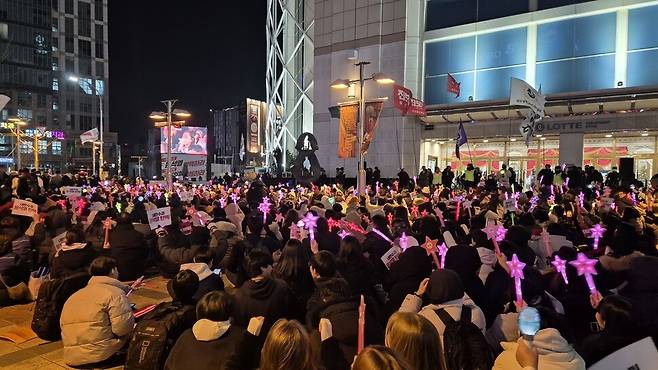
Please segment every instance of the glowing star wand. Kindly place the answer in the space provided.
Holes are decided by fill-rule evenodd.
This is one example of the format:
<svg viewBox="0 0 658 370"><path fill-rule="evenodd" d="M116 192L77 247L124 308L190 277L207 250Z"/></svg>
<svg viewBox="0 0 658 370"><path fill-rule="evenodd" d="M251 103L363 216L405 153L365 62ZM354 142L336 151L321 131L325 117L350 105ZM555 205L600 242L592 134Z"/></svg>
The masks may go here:
<svg viewBox="0 0 658 370"><path fill-rule="evenodd" d="M577 269L578 276L584 275L589 289L591 293L596 293L597 291L594 280L592 276L597 274L595 266L598 260L594 259L590 259L586 257L584 253L578 253L576 261L568 262Z"/></svg>
<svg viewBox="0 0 658 370"><path fill-rule="evenodd" d="M271 204L268 197L263 197L263 202L259 204L258 210L263 213L263 223L266 224L267 215L270 209Z"/></svg>
<svg viewBox="0 0 658 370"><path fill-rule="evenodd" d="M399 245L404 252L409 246L408 245L408 236L407 238L406 233L403 232L399 239Z"/></svg>
<svg viewBox="0 0 658 370"><path fill-rule="evenodd" d="M489 224L483 229L481 230L487 234L488 239L491 239L494 245L495 250L496 254L500 254L500 249L499 247L497 237L498 239L499 230L500 226L493 224Z"/></svg>
<svg viewBox="0 0 658 370"><path fill-rule="evenodd" d="M441 226L441 227L445 228L445 222L443 214L443 213L438 207L434 209L434 210L440 222Z"/></svg>
<svg viewBox="0 0 658 370"><path fill-rule="evenodd" d="M508 261L506 262L509 267L510 271L509 272L511 277L514 278L515 285L516 301L518 304L522 304L523 301L521 285L521 280L524 279L523 269L526 264L518 260L517 254L513 254L512 261Z"/></svg>
<svg viewBox="0 0 658 370"><path fill-rule="evenodd" d="M439 255L441 256L441 263L440 267L441 269L445 268L445 260L448 249L448 248L445 243L442 243L442 244L438 246Z"/></svg>
<svg viewBox="0 0 658 370"><path fill-rule="evenodd" d="M556 255L554 259L551 263L551 264L555 267L556 271L560 273L566 285L567 283L568 285L568 280L566 272L566 262L568 261L563 260L558 256Z"/></svg>
<svg viewBox="0 0 658 370"><path fill-rule="evenodd" d="M593 228L589 229L591 233L591 236L594 240L593 246L594 250L597 250L599 246L599 242L600 238L602 238L603 235L606 230L607 229L603 228L601 224L596 224Z"/></svg>
<svg viewBox="0 0 658 370"><path fill-rule="evenodd" d="M428 237L427 236L424 245L423 243L423 248L427 251L427 255L431 255L437 268L442 268L442 265L439 260L436 252L437 248L438 240L433 240Z"/></svg>
<svg viewBox="0 0 658 370"><path fill-rule="evenodd" d="M309 232L309 233L311 240L315 240L314 237L314 231L317 225L318 216L316 216L309 212L305 216L302 221L303 221L305 227Z"/></svg>

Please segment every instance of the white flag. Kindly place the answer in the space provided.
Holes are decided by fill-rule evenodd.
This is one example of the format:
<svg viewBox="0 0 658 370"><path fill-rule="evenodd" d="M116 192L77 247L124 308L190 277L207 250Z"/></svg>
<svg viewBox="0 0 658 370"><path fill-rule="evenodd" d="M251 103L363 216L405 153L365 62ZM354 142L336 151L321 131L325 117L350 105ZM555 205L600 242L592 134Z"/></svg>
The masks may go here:
<svg viewBox="0 0 658 370"><path fill-rule="evenodd" d="M99 131L96 127L92 129L82 133L80 136L80 138L83 145L87 142L92 142L98 139L99 135Z"/></svg>
<svg viewBox="0 0 658 370"><path fill-rule="evenodd" d="M2 110L10 100L10 98L6 95L0 94L0 110Z"/></svg>
<svg viewBox="0 0 658 370"><path fill-rule="evenodd" d="M510 91L510 105L515 106L522 106L529 107L536 115L544 116L545 96L524 81L516 78L511 78Z"/></svg>
<svg viewBox="0 0 658 370"><path fill-rule="evenodd" d="M526 146L529 146L536 131L537 132L541 132L544 126L541 124L542 116L538 115L531 111L529 111L527 117L520 124L519 128L520 132L524 139Z"/></svg>

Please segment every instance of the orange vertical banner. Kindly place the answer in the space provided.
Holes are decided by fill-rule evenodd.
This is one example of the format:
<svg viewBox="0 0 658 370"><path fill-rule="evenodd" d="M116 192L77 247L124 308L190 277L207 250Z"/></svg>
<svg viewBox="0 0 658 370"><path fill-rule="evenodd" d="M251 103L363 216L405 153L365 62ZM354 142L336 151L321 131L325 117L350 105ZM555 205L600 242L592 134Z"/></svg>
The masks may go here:
<svg viewBox="0 0 658 370"><path fill-rule="evenodd" d="M343 159L357 156L355 146L357 139L357 134L358 104L351 104L349 105L344 105L340 106L340 117L338 141L338 157Z"/></svg>

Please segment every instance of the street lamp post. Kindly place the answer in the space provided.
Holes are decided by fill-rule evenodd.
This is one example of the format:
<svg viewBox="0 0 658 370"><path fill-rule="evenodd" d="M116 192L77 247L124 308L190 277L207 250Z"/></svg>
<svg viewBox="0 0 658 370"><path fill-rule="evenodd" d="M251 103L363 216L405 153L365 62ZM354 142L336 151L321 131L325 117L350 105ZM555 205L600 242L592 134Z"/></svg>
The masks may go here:
<svg viewBox="0 0 658 370"><path fill-rule="evenodd" d="M359 105L358 147L357 149L358 157L357 187L359 196L365 195L366 181L366 174L364 162L365 162L365 158L362 152L362 148L365 134L365 81L373 80L381 84L392 84L395 82L392 78L385 74L380 72L374 74L370 77L366 78L364 76L364 67L371 63L363 60L355 64L359 69L359 78L354 80L338 79L331 84L331 87L335 89L344 89L358 83L360 88Z"/></svg>
<svg viewBox="0 0 658 370"><path fill-rule="evenodd" d="M78 83L83 83L91 90L94 95L98 96L99 100L99 123L100 129L99 140L100 144L99 157L99 176L102 180L103 176L104 154L104 127L103 94L99 94L98 90L96 88L95 84L83 79L82 80L77 76L71 76L67 77L70 81Z"/></svg>
<svg viewBox="0 0 658 370"><path fill-rule="evenodd" d="M171 153L172 141L172 130L171 130L173 123L177 126L181 126L186 122L182 121L172 122L172 116L175 115L182 118L188 118L192 115L185 110L179 109L173 109L173 105L177 102L177 98L168 100L161 101L167 108L167 112L152 112L149 116L151 119L158 120L166 119L166 122L155 122L156 127L167 127L167 185L169 193L173 190Z"/></svg>

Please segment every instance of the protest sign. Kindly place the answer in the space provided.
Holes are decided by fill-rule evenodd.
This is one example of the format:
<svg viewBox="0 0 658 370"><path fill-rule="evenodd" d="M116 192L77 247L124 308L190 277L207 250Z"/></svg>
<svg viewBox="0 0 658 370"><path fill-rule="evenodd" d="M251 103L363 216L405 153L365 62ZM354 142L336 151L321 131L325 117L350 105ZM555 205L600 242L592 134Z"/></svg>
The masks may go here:
<svg viewBox="0 0 658 370"><path fill-rule="evenodd" d="M52 238L53 245L56 249L59 248L60 244L65 240L66 235L66 231Z"/></svg>
<svg viewBox="0 0 658 370"><path fill-rule="evenodd" d="M399 246L395 245L393 245L381 258L382 261L388 270L390 267L394 262L398 260L403 251L402 250Z"/></svg>
<svg viewBox="0 0 658 370"><path fill-rule="evenodd" d="M14 215L32 217L38 213L38 207L35 203L25 200L15 199L13 202L12 213L10 214Z"/></svg>
<svg viewBox="0 0 658 370"><path fill-rule="evenodd" d="M609 355L587 369L592 370L625 369L632 370L639 370L655 368L655 366L658 362L658 353L651 337L647 337L639 341L629 345Z"/></svg>
<svg viewBox="0 0 658 370"><path fill-rule="evenodd" d="M183 202L189 202L193 200L193 193L188 191L181 191L179 194L180 200Z"/></svg>
<svg viewBox="0 0 658 370"><path fill-rule="evenodd" d="M514 212L516 209L516 201L514 198L504 199L504 208L506 211L510 211Z"/></svg>
<svg viewBox="0 0 658 370"><path fill-rule="evenodd" d="M78 187L68 186L62 188L64 194L67 198L68 199L72 201L75 200L81 196L83 187Z"/></svg>
<svg viewBox="0 0 658 370"><path fill-rule="evenodd" d="M158 208L147 211L147 215L150 228L154 230L160 227L171 225L171 211L169 207L165 207L161 208Z"/></svg>

